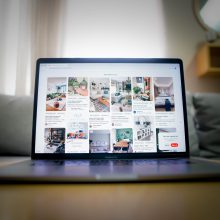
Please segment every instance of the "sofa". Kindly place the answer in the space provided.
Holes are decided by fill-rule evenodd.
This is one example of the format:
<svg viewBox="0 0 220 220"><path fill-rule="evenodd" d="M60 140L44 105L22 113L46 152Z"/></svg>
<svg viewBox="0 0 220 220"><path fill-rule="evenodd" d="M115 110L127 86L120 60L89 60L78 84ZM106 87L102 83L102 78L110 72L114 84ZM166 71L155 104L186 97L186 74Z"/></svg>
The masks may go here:
<svg viewBox="0 0 220 220"><path fill-rule="evenodd" d="M210 93L193 93L187 92L186 96L187 104L188 127L189 133L190 153L192 156L196 156L210 158L220 158L220 94ZM28 156L31 152L32 122L33 108L33 96L16 96L0 95L0 155Z"/></svg>
<svg viewBox="0 0 220 220"><path fill-rule="evenodd" d="M198 156L208 158L216 158L220 159L220 93L189 93L189 91L186 95L187 110L188 124L189 140L190 148L190 154L193 156Z"/></svg>

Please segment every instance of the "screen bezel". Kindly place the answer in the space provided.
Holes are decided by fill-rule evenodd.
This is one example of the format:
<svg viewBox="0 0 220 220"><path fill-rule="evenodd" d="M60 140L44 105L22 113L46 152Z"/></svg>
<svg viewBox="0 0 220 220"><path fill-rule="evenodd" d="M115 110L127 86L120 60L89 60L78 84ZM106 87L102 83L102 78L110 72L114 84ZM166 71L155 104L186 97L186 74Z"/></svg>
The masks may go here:
<svg viewBox="0 0 220 220"><path fill-rule="evenodd" d="M189 157L189 148L188 127L187 118L186 99L184 77L183 64L181 59L175 58L41 58L37 60L36 67L35 86L34 97L33 120L32 139L32 143L31 158L34 159L132 159L155 158L174 158ZM185 136L186 152L170 152L164 153L159 152L149 153L128 153L124 154L110 153L68 153L62 154L40 153L35 153L36 124L37 118L37 110L38 94L39 76L40 64L44 64L71 63L151 63L174 64L179 64L180 68L181 89L183 104L183 115L185 127L184 128L185 132Z"/></svg>

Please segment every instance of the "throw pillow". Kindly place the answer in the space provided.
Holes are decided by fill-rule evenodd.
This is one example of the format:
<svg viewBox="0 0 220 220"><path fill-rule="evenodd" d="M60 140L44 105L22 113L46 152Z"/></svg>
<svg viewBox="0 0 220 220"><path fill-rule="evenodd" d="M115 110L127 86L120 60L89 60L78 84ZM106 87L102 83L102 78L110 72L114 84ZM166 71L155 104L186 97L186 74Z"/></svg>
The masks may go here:
<svg viewBox="0 0 220 220"><path fill-rule="evenodd" d="M195 110L193 104L193 97L191 93L187 92L186 95L187 112L188 126L189 143L190 155L195 156L199 156L200 150L199 152L199 147L198 138L195 126L195 120L194 118L195 114Z"/></svg>
<svg viewBox="0 0 220 220"><path fill-rule="evenodd" d="M195 93L194 96L193 100L196 112L195 113L196 121L197 125L197 129L199 140L199 144L201 149L205 156L219 156L220 154L220 94L214 93Z"/></svg>
<svg viewBox="0 0 220 220"><path fill-rule="evenodd" d="M33 97L23 96L23 97L3 95L0 95L0 155L30 155L31 149L32 128L33 102Z"/></svg>

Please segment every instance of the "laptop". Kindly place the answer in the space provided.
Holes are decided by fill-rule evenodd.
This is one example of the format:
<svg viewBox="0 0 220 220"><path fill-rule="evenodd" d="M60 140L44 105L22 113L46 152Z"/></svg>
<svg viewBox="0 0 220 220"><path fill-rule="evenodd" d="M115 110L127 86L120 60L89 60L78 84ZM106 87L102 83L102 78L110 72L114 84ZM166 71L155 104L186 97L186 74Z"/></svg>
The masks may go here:
<svg viewBox="0 0 220 220"><path fill-rule="evenodd" d="M110 59L104 58L100 59L82 58L42 58L37 61L36 72L33 123L33 131L31 160L26 161L0 168L0 181L35 182L125 182L158 181L220 178L220 164L196 159L189 158L189 147L186 108L183 66L181 59Z"/></svg>

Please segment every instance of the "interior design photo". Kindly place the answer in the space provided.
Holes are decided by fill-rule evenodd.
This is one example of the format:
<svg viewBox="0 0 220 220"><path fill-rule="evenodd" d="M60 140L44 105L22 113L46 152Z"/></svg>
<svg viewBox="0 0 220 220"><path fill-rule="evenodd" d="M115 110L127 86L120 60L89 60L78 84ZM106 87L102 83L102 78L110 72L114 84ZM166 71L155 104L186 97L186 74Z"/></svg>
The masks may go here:
<svg viewBox="0 0 220 220"><path fill-rule="evenodd" d="M69 77L68 80L68 95L70 96L74 95L72 96L88 96L88 78L82 77Z"/></svg>
<svg viewBox="0 0 220 220"><path fill-rule="evenodd" d="M47 83L47 87L46 106L46 111L65 111L66 109L66 93L67 89L66 82L67 79L64 77L55 77L53 78L48 78Z"/></svg>
<svg viewBox="0 0 220 220"><path fill-rule="evenodd" d="M171 77L155 77L154 80L154 87L155 105L155 110L158 111L175 111L174 95L173 84L173 78Z"/></svg>
<svg viewBox="0 0 220 220"><path fill-rule="evenodd" d="M44 139L45 140L44 153L65 153L65 128L45 128Z"/></svg>
<svg viewBox="0 0 220 220"><path fill-rule="evenodd" d="M115 153L132 153L133 151L133 133L132 128L122 128L120 129L113 129L112 132L112 152Z"/></svg>
<svg viewBox="0 0 220 220"><path fill-rule="evenodd" d="M131 78L129 77L123 77L119 78L119 77L117 78L112 78L111 81L111 110L114 112L128 112L132 111L132 106L131 87Z"/></svg>
<svg viewBox="0 0 220 220"><path fill-rule="evenodd" d="M67 139L88 139L88 123L86 122L70 122L68 125L67 135Z"/></svg>
<svg viewBox="0 0 220 220"><path fill-rule="evenodd" d="M106 153L110 152L110 131L108 130L90 130L89 133L89 145L90 153Z"/></svg>
<svg viewBox="0 0 220 220"><path fill-rule="evenodd" d="M134 77L133 80L133 98L134 100L143 101L151 101L153 100L152 91L152 78L150 77Z"/></svg>
<svg viewBox="0 0 220 220"><path fill-rule="evenodd" d="M110 105L109 101L110 97L110 82L109 78L91 78L90 81L90 112L109 112L110 110Z"/></svg>
<svg viewBox="0 0 220 220"><path fill-rule="evenodd" d="M153 134L152 125L152 123L150 117L145 115L141 115L137 116L134 116L134 137L135 141L150 141Z"/></svg>

